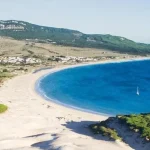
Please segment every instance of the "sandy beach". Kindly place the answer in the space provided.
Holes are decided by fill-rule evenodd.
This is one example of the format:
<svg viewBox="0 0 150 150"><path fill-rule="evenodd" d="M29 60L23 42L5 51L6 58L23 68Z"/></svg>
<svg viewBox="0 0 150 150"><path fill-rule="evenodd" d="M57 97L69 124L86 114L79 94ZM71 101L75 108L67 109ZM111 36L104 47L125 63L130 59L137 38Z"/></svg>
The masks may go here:
<svg viewBox="0 0 150 150"><path fill-rule="evenodd" d="M63 69L65 67L57 67L57 68L45 70L42 70L36 73L32 73L24 75L18 76L12 79L7 81L0 89L0 103L6 104L9 108L7 112L0 115L0 150L36 150L40 149L45 150L51 150L55 149L62 150L121 150L129 150L133 149L126 144L118 141L116 142L112 141L99 135L93 135L87 127L90 124L98 121L105 120L108 116L92 114L69 108L56 104L50 101L47 101L35 92L35 84L38 79L44 75Z"/></svg>

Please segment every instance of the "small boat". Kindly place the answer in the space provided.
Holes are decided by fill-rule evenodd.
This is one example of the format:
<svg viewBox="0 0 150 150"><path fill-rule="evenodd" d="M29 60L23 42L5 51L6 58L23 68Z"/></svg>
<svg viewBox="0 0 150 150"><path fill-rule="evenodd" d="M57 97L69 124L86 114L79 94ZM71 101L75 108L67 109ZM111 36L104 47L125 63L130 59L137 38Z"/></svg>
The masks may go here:
<svg viewBox="0 0 150 150"><path fill-rule="evenodd" d="M140 95L139 88L137 86L137 95Z"/></svg>

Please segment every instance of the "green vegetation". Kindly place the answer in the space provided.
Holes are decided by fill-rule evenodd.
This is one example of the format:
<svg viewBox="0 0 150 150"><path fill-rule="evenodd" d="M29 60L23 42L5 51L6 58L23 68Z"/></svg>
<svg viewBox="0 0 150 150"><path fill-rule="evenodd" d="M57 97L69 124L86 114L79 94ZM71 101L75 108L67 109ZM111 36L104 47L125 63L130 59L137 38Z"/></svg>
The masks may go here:
<svg viewBox="0 0 150 150"><path fill-rule="evenodd" d="M139 132L141 135L141 137L145 137L145 138L150 140L150 114L145 114L135 115L134 114L130 115L122 116L118 117L122 124L123 123L124 123L128 125L130 129L134 130L135 132Z"/></svg>
<svg viewBox="0 0 150 150"><path fill-rule="evenodd" d="M34 52L29 50L28 49L28 53L32 55L33 53L34 55Z"/></svg>
<svg viewBox="0 0 150 150"><path fill-rule="evenodd" d="M0 79L3 78L10 78L14 76L10 73L5 71L4 72L0 72Z"/></svg>
<svg viewBox="0 0 150 150"><path fill-rule="evenodd" d="M8 72L8 69L7 72L4 68L3 72L0 72L0 83L3 83L3 81L9 78L11 78L15 75L12 75L12 74Z"/></svg>
<svg viewBox="0 0 150 150"><path fill-rule="evenodd" d="M3 72L8 72L8 70L7 69L3 69Z"/></svg>
<svg viewBox="0 0 150 150"><path fill-rule="evenodd" d="M0 104L0 113L1 113L5 112L8 108L6 105Z"/></svg>
<svg viewBox="0 0 150 150"><path fill-rule="evenodd" d="M10 20L8 21L0 21L1 24L8 25L14 25L23 27L25 29L17 30L10 29L0 30L0 36L6 36L11 37L18 40L31 39L36 42L47 43L55 43L59 45L70 46L80 47L97 48L102 48L120 52L123 53L127 53L145 55L150 53L150 44L146 44L138 43L135 42L122 37L109 35L95 34L85 34L78 31L60 28L56 28L40 26L21 21L14 21Z"/></svg>
<svg viewBox="0 0 150 150"><path fill-rule="evenodd" d="M104 121L101 122L96 124L93 124L89 126L93 133L96 134L103 134L101 135L106 136L113 140L122 140L121 137L118 136L118 134L115 129L108 128L106 122Z"/></svg>
<svg viewBox="0 0 150 150"><path fill-rule="evenodd" d="M117 131L121 130L116 126L120 125L126 127L131 131L132 131L134 135L134 133L139 133L141 137L142 139L143 137L146 141L150 141L150 114L140 114L134 115L136 114L133 114L129 115L119 115L115 117L111 117L106 120L99 123L90 125L89 128L94 132L92 133L98 134L102 134L102 135L110 137L112 139L117 140L117 139L121 140L121 135L119 136L117 132ZM112 126L115 128L111 128L112 124L116 124Z"/></svg>

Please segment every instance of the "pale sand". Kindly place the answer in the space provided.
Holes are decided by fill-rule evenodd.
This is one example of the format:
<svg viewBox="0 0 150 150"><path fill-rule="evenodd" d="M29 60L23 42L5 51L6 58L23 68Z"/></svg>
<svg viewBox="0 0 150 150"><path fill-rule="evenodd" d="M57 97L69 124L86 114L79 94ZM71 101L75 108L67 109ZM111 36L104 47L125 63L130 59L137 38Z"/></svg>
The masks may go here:
<svg viewBox="0 0 150 150"><path fill-rule="evenodd" d="M45 100L34 91L35 82L42 76L48 73L62 69L63 68L56 68L54 69L41 71L34 74L31 73L29 74L16 77L11 80L7 81L1 89L0 87L0 103L6 104L9 108L6 113L0 115L0 149L2 150L6 149L9 150L13 149L18 150L24 150L37 149L50 150L54 149L65 150L73 150L71 149L80 150L128 150L132 149L127 145L121 142L114 142L100 136L92 134L87 127L87 125L93 122L103 120L107 118L106 116L87 113L62 106L49 101Z"/></svg>

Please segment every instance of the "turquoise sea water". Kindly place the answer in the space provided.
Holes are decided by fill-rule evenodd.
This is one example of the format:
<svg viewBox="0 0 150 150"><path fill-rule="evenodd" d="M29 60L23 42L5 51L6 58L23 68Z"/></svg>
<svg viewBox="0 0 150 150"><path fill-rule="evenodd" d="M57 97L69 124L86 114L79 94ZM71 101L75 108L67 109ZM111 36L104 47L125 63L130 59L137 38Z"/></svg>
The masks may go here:
<svg viewBox="0 0 150 150"><path fill-rule="evenodd" d="M41 79L38 83L37 90L40 94L44 96L50 100L50 99L58 103L58 102L65 105L81 109L88 111L92 111L98 113L104 113L110 115L134 113L143 113L150 112L150 63L149 59L144 61L136 61L119 63L115 63L94 65L85 66L67 69L57 72L51 74ZM140 95L137 95L137 88L138 86Z"/></svg>

